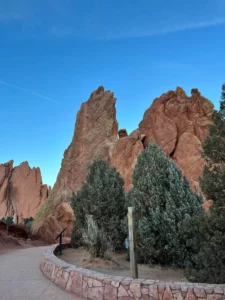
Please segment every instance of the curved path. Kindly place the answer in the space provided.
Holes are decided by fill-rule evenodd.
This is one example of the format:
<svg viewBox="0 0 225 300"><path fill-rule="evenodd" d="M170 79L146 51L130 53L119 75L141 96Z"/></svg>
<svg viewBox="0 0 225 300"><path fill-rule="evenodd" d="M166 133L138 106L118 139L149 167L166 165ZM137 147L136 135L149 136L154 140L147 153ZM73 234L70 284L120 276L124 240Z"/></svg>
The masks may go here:
<svg viewBox="0 0 225 300"><path fill-rule="evenodd" d="M60 289L43 276L39 268L45 247L36 247L34 248L29 248L20 250L16 250L11 252L0 255L0 300L77 300L82 299Z"/></svg>

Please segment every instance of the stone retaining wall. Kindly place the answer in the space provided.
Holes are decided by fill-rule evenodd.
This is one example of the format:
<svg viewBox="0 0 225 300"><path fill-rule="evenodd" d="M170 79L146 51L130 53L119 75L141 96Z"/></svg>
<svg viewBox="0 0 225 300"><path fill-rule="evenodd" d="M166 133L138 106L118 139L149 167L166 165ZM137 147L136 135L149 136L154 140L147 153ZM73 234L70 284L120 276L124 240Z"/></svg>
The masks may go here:
<svg viewBox="0 0 225 300"><path fill-rule="evenodd" d="M218 300L222 299L225 300L225 285L218 285L177 282L163 282L156 280L150 280L126 278L118 276L112 276L89 270L76 267L61 260L55 256L59 246L55 245L48 248L44 255L44 258L41 264L41 269L44 275L48 278L55 284L66 290L71 292L85 299L100 300L150 300Z"/></svg>

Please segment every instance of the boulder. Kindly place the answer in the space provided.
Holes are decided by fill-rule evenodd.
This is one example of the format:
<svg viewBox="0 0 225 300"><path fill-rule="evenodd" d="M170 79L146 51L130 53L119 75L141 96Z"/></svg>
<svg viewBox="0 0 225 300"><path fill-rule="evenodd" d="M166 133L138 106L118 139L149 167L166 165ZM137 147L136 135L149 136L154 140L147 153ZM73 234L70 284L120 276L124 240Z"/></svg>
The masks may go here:
<svg viewBox="0 0 225 300"><path fill-rule="evenodd" d="M73 211L69 204L69 203L64 202L56 206L55 210L53 212L54 214L48 216L44 221L37 231L37 235L41 237L42 239L48 243L53 243L53 242L57 243L59 242L55 240L59 233L66 227L66 231L62 235L66 237L68 241L68 237L71 235L72 225L74 220L74 216Z"/></svg>
<svg viewBox="0 0 225 300"><path fill-rule="evenodd" d="M127 131L126 129L120 129L118 132L119 139L120 138L127 137L128 136Z"/></svg>
<svg viewBox="0 0 225 300"><path fill-rule="evenodd" d="M8 228L8 233L13 236L16 237L21 238L28 239L29 237L28 231L25 225L19 224L21 225L17 225L13 224L14 225L9 225Z"/></svg>

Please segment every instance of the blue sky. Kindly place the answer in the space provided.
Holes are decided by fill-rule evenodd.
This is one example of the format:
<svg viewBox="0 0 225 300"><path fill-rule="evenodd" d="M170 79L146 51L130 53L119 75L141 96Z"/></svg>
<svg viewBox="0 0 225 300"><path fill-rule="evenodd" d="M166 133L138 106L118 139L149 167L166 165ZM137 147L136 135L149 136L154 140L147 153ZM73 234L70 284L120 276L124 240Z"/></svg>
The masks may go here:
<svg viewBox="0 0 225 300"><path fill-rule="evenodd" d="M130 132L137 127L143 116L144 111L149 107L154 98L169 90L181 85L189 95L191 88L197 88L218 107L222 84L225 80L225 0L191 0L187 1L175 0L88 0L84 1L72 0L0 0L0 35L1 39L0 56L0 107L1 111L0 126L0 164L14 158L15 166L27 159L31 167L37 166L41 168L44 183L53 185L60 167L64 151L71 141L74 129L75 117L82 102L87 100L91 92L100 85L113 91L117 99L117 117L120 128L126 128Z"/></svg>

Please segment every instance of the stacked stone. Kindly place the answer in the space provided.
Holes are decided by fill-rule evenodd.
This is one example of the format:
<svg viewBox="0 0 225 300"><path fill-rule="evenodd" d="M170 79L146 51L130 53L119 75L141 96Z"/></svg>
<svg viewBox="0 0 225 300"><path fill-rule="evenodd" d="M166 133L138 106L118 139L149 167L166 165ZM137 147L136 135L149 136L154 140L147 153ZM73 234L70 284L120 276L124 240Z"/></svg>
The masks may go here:
<svg viewBox="0 0 225 300"><path fill-rule="evenodd" d="M179 282L164 282L157 280L150 280L126 278L118 276L112 276L103 274L89 270L76 267L57 258L54 254L58 246L51 246L46 252L43 260L41 264L41 269L44 275L52 281L53 283L70 292L85 299L100 300L172 300L225 300L225 285L219 285Z"/></svg>

